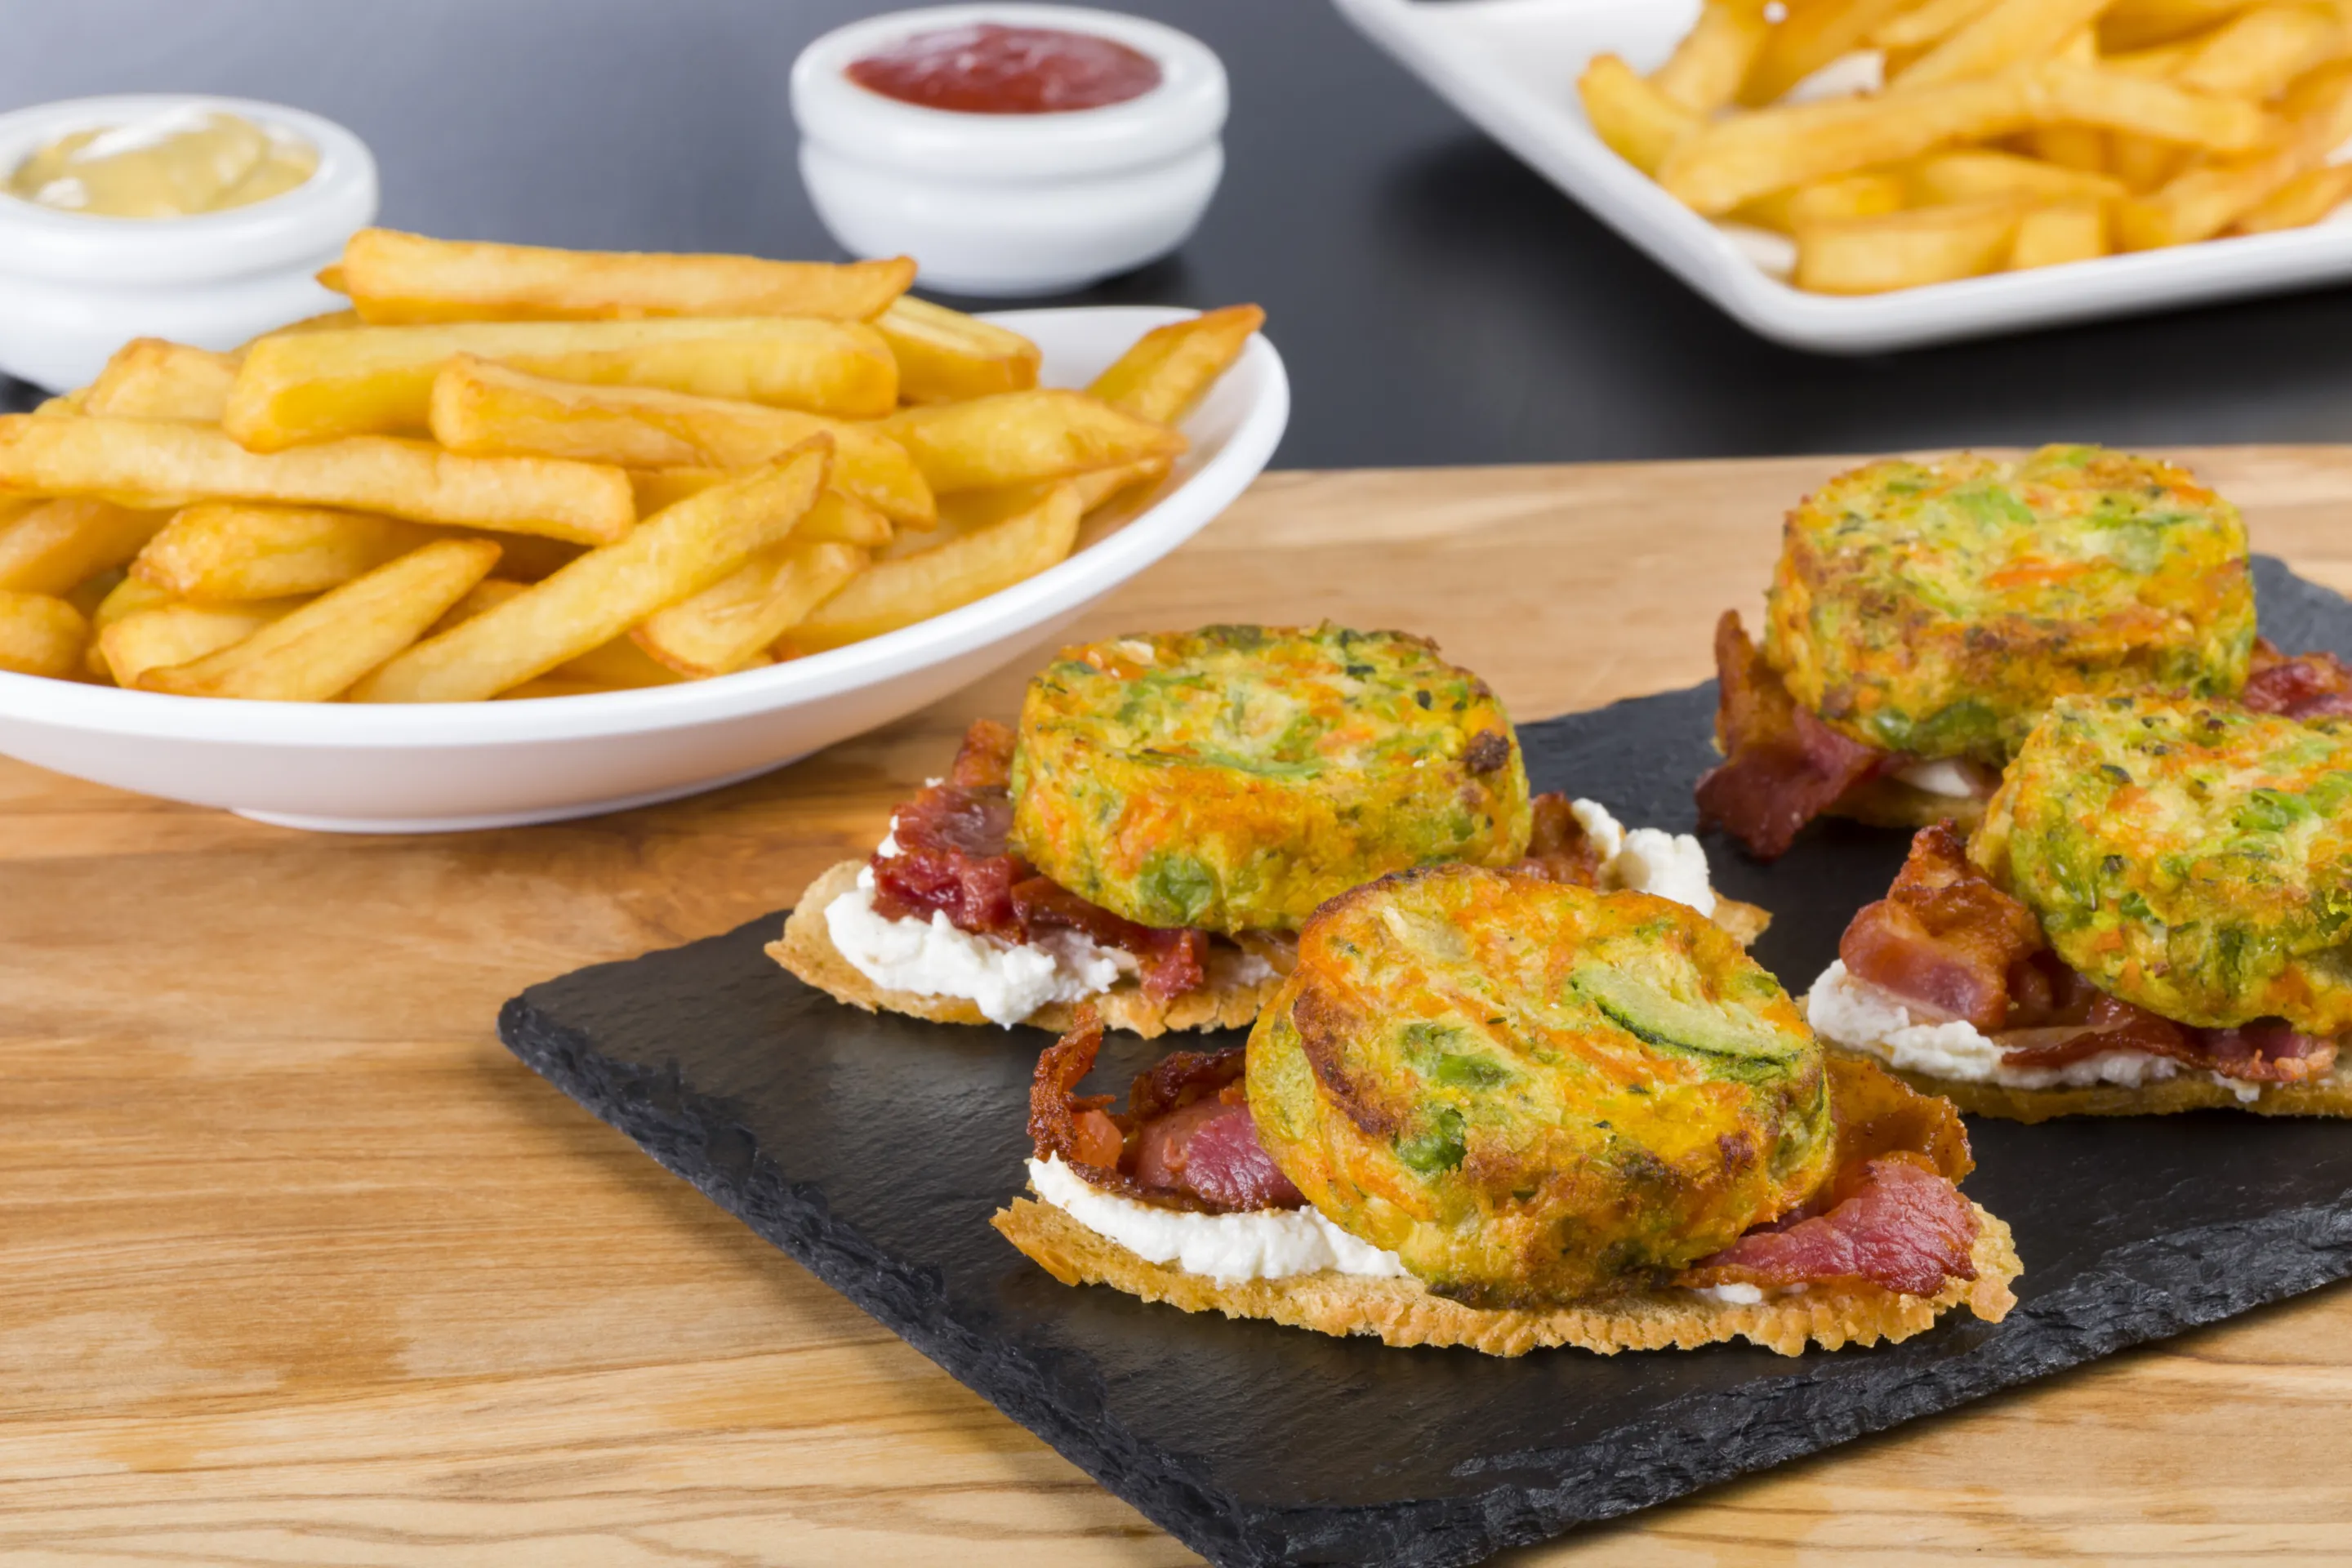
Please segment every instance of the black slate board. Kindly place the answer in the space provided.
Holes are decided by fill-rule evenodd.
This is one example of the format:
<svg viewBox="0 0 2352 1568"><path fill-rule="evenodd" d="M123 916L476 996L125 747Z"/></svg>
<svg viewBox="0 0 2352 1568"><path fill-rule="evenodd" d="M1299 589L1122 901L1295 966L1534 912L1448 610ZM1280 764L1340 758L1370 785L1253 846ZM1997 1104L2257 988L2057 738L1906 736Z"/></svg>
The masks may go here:
<svg viewBox="0 0 2352 1568"><path fill-rule="evenodd" d="M2012 1225L2026 1267L2016 1312L1996 1328L1960 1313L1904 1345L1789 1359L1741 1345L1604 1358L1559 1350L1506 1363L1465 1351L1402 1350L1148 1305L1109 1290L1060 1287L989 1229L988 1215L1022 1188L1026 1083L1044 1035L932 1026L845 1009L782 973L761 952L782 921L772 915L726 935L535 986L502 1009L500 1036L525 1062L1189 1545L1219 1563L1458 1563L1650 1505L2352 1274L2352 1128L2221 1114L2022 1126L1977 1121L1971 1195ZM1688 828L1691 781L1708 762L1709 687L1528 726L1521 733L1535 784L1601 798L1625 821ZM1853 909L1882 893L1902 855L1901 837L1830 824L1769 868L1710 842L1720 886L1778 914L1759 955L1798 989L1820 971ZM2264 560L2257 575L2265 633L2285 647L2352 653L2352 605ZM1159 1048L1115 1036L1098 1080L1118 1089Z"/></svg>

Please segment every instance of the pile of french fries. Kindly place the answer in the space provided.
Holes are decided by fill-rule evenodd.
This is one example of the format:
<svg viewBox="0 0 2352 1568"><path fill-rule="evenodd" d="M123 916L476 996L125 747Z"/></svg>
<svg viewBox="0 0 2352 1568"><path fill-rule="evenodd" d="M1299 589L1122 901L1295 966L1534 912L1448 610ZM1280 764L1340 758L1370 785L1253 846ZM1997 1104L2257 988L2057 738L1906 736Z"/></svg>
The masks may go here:
<svg viewBox="0 0 2352 1568"><path fill-rule="evenodd" d="M2352 4L2309 0L1707 0L1699 20L1662 68L1644 78L1614 55L1593 59L1579 84L1593 128L1612 149L1702 216L1783 232L1795 241L1794 283L1817 292L1864 294L2315 224L2352 195L2352 165L2330 161L2352 136ZM1870 90L1824 95L1822 85L1853 75L1881 84Z"/></svg>
<svg viewBox="0 0 2352 1568"><path fill-rule="evenodd" d="M1037 574L1071 553L1087 513L1162 481L1187 443L1175 426L1241 353L1264 316L1255 306L1221 310L1148 333L1085 392L1038 387L1039 349L1018 334L910 296L912 262L786 263L748 258L568 252L365 230L322 278L352 305L221 353L152 339L127 344L91 384L0 424L0 670L183 695L304 701L414 702L579 695L724 676L870 637L952 609Z"/></svg>

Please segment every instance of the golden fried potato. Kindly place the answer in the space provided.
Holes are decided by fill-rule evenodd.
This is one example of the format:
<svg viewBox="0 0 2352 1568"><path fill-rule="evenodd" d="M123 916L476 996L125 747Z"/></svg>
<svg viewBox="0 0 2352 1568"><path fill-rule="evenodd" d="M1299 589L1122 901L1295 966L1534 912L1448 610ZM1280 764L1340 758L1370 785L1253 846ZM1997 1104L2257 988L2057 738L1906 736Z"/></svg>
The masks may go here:
<svg viewBox="0 0 2352 1568"><path fill-rule="evenodd" d="M1035 343L1009 330L910 296L900 296L873 323L892 353L898 370L900 399L911 404L953 401L1034 388L1043 355Z"/></svg>
<svg viewBox="0 0 2352 1568"><path fill-rule="evenodd" d="M62 595L92 574L130 563L166 523L168 511L126 508L95 499L65 499L34 503L19 515L0 523L0 591Z"/></svg>
<svg viewBox="0 0 2352 1568"><path fill-rule="evenodd" d="M83 616L62 598L47 595L0 590L0 671L70 679L82 671L90 626Z"/></svg>
<svg viewBox="0 0 2352 1568"><path fill-rule="evenodd" d="M330 509L272 506L236 502L209 502L183 509L154 536L131 563L131 574L178 598L209 601L267 599L317 593L346 584L434 540L436 530L390 518Z"/></svg>
<svg viewBox="0 0 2352 1568"><path fill-rule="evenodd" d="M351 296L360 318L372 324L691 317L794 316L866 321L882 311L913 282L916 266L908 258L841 264L777 261L744 256L577 251L514 245L441 240L390 229L368 227L348 240L335 289Z"/></svg>

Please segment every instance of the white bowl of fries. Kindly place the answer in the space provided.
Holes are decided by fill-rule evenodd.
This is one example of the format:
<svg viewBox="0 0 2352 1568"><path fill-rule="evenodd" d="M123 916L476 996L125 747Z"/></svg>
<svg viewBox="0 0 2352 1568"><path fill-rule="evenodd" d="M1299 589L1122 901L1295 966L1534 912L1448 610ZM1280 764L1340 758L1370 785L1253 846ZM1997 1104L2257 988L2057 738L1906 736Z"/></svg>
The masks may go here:
<svg viewBox="0 0 2352 1568"><path fill-rule="evenodd" d="M562 819L670 799L759 773L925 706L1022 653L1208 523L1265 468L1287 421L1287 380L1255 312L1095 307L968 318L896 295L912 269L623 258L409 240L383 286L363 265L362 237L344 263L361 314L426 326L325 324L257 343L241 359L155 342L129 345L94 384L39 415L0 417L0 752L100 783L305 828L365 832L457 830ZM651 310L683 289L707 299L781 288L767 306L833 314L547 321ZM515 295L518 272L540 320L450 322L465 289ZM435 440L394 435L426 419Z"/></svg>
<svg viewBox="0 0 2352 1568"><path fill-rule="evenodd" d="M1334 0L1340 11L1503 144L1704 296L1761 336L1822 353L1874 352L2333 282L2352 277L2352 225L2337 214L2352 190L2352 20L2339 7L2221 0L1812 0L1783 6L1755 0Z"/></svg>

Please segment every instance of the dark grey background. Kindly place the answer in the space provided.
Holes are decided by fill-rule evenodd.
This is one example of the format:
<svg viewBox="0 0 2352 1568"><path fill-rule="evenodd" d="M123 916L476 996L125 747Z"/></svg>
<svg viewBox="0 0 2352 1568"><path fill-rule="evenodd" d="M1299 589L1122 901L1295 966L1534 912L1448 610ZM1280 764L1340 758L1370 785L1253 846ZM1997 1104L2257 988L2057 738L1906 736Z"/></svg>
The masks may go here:
<svg viewBox="0 0 2352 1568"><path fill-rule="evenodd" d="M1344 466L1729 456L2070 438L2131 443L2341 439L2352 427L2352 300L2332 291L1863 361L1816 359L1750 338L1489 142L1316 0L1120 0L1193 32L1221 52L1234 80L1227 180L1202 230L1177 257L1087 296L1125 302L1264 303L1297 383L1285 466ZM200 89L251 95L310 108L350 125L382 163L384 223L443 235L580 246L834 256L795 176L785 77L798 48L826 27L888 6L842 0L12 0L0 61L0 109L109 90Z"/></svg>

